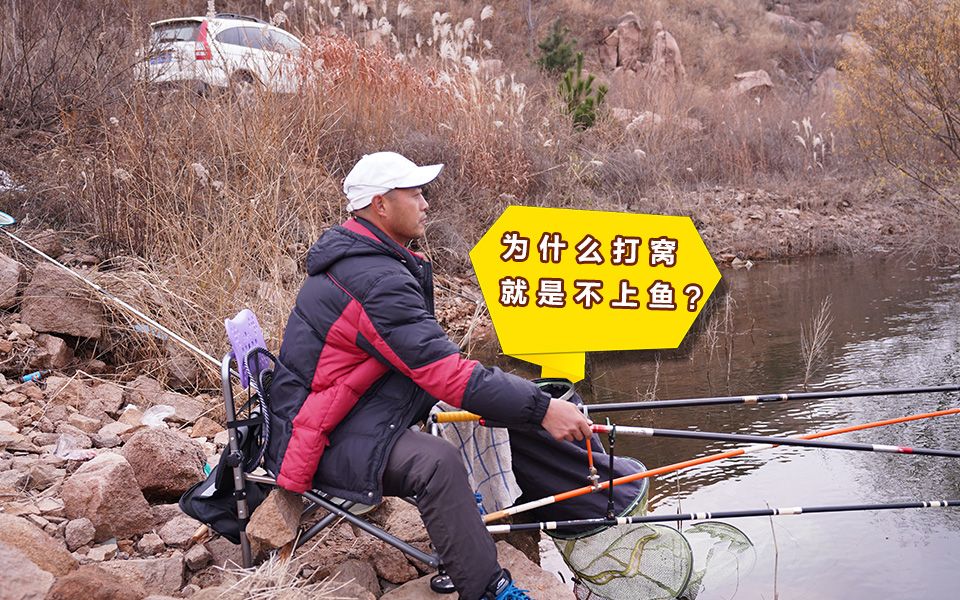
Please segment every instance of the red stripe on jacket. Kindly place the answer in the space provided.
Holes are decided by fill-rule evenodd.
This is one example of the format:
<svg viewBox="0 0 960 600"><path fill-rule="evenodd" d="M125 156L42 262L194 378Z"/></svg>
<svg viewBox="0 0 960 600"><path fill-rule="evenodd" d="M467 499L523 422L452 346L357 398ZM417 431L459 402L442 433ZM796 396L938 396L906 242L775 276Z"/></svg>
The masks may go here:
<svg viewBox="0 0 960 600"><path fill-rule="evenodd" d="M293 430L277 480L280 486L293 492L302 492L312 488L312 480L328 442L328 435L342 420L366 390L387 371L388 367L356 346L357 322L362 309L354 299L347 307L330 329L316 366L310 392L293 421Z"/></svg>
<svg viewBox="0 0 960 600"><path fill-rule="evenodd" d="M366 390L392 367L404 374L432 396L457 407L461 406L468 382L478 361L464 359L456 352L424 366L412 368L399 357L381 336L359 302L353 298L327 334L326 342L318 360L311 385L311 391L293 422L293 430L277 480L280 486L293 492L302 492L312 488L312 480L328 442L328 436L349 412ZM359 331L391 365L385 365L369 355L356 345L356 336ZM339 283L332 279L343 290Z"/></svg>

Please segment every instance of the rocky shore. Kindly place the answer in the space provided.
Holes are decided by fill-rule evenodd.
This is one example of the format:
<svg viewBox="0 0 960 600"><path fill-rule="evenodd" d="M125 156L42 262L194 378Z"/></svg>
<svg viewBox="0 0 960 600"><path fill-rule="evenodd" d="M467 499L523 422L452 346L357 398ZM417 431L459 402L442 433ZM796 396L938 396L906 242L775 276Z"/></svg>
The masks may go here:
<svg viewBox="0 0 960 600"><path fill-rule="evenodd" d="M298 496L274 491L254 513L248 531L262 566L242 571L239 545L202 531L200 523L181 512L176 500L192 485L204 479L227 443L220 398L207 394L192 395L171 389L194 376L181 368L163 382L142 374L130 380L112 373L116 368L92 357L91 347L106 343L109 324L102 306L63 270L41 262L29 269L9 255L0 256L0 363L6 376L0 374L0 600L216 598L387 598L392 600L429 597L430 568L407 558L402 552L342 522L329 528L286 561L271 556L288 556L304 506ZM391 533L427 551L428 538L415 507L397 499L388 499L368 517ZM554 575L546 573L516 548L500 541L501 560L541 597L559 598L571 594ZM78 266L86 259L71 255L49 234L46 251ZM36 369L34 380L21 381L21 375Z"/></svg>

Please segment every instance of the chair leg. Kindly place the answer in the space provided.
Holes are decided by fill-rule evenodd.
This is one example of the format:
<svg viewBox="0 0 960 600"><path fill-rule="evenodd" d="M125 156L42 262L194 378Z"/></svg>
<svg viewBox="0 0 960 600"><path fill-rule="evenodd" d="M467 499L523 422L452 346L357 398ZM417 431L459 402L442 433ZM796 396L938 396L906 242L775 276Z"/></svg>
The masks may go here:
<svg viewBox="0 0 960 600"><path fill-rule="evenodd" d="M434 568L438 568L440 563L439 558L435 555L430 555L423 552L409 544L382 530L361 518L356 516L333 503L312 492L306 492L301 495L319 505L326 510L344 519L368 533L395 547L415 559Z"/></svg>
<svg viewBox="0 0 960 600"><path fill-rule="evenodd" d="M295 542L294 550L302 546L324 529L330 525L333 521L340 517L336 514L331 512L325 516L307 530L301 534ZM346 501L340 506L348 511L355 503L350 501ZM305 511L305 515L314 512L320 506L314 505L309 508Z"/></svg>

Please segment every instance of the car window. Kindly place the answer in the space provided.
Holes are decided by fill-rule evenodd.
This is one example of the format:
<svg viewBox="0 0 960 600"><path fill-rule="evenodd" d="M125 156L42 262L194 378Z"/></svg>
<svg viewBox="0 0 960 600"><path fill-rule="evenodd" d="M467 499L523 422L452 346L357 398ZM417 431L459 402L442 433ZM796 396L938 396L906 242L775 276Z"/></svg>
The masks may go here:
<svg viewBox="0 0 960 600"><path fill-rule="evenodd" d="M151 39L151 43L164 43L190 41L196 41L200 26L200 22L180 22L159 25L153 28Z"/></svg>
<svg viewBox="0 0 960 600"><path fill-rule="evenodd" d="M267 35L267 30L262 27L240 27L243 38L243 45L253 49L263 49L270 50L272 45Z"/></svg>
<svg viewBox="0 0 960 600"><path fill-rule="evenodd" d="M241 28L235 27L223 31L216 35L215 40L220 43L241 46L246 45L243 38Z"/></svg>
<svg viewBox="0 0 960 600"><path fill-rule="evenodd" d="M292 36L283 32L275 30L269 30L269 35L270 39L273 43L271 49L277 52L294 52L298 51L303 47L302 43Z"/></svg>

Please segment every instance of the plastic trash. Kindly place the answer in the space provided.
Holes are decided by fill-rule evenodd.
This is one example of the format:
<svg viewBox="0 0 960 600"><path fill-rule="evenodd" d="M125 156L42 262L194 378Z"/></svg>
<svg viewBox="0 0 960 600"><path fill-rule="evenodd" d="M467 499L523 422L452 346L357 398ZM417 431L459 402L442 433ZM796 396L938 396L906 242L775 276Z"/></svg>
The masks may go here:
<svg viewBox="0 0 960 600"><path fill-rule="evenodd" d="M75 438L68 434L61 434L54 450L54 455L60 458L68 460L78 460L83 461L92 459L97 455L95 451L91 449L83 449Z"/></svg>
<svg viewBox="0 0 960 600"><path fill-rule="evenodd" d="M161 428L166 428L165 419L175 414L174 407L167 405L156 405L147 409L144 413L141 419L142 424L150 427Z"/></svg>

